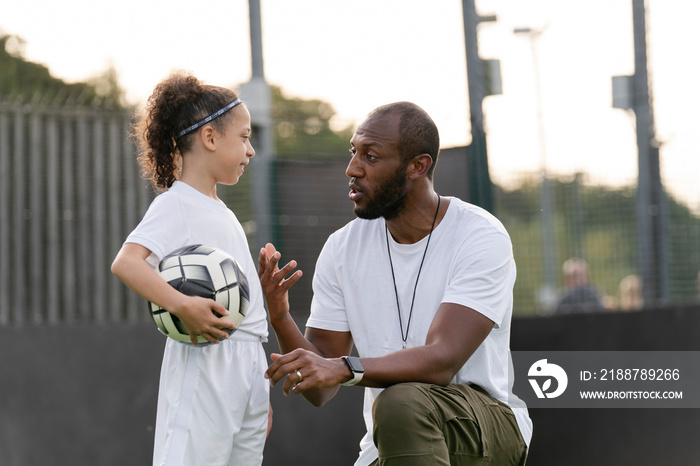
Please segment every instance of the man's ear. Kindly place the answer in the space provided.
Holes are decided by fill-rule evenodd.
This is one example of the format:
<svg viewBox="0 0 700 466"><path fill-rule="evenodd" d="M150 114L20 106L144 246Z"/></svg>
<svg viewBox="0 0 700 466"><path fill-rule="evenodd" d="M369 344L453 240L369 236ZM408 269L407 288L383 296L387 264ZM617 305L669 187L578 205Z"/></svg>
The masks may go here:
<svg viewBox="0 0 700 466"><path fill-rule="evenodd" d="M202 127L199 133L199 137L202 143L205 148L211 151L216 151L216 132L211 124L207 124Z"/></svg>
<svg viewBox="0 0 700 466"><path fill-rule="evenodd" d="M416 179L420 177L425 176L432 165L432 157L428 154L423 154L416 156L410 161L408 165L409 173L409 178Z"/></svg>

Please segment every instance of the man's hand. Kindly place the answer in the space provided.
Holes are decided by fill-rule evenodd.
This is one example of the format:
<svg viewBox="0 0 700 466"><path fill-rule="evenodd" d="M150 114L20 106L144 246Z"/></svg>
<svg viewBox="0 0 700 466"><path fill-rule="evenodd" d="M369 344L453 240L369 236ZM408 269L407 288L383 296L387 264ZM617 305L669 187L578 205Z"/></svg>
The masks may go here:
<svg viewBox="0 0 700 466"><path fill-rule="evenodd" d="M296 261L292 260L280 270L279 266L279 262L281 255L272 244L268 243L265 248L261 249L259 257L259 268L258 272L271 320L277 319L285 316L289 311L288 289L302 277L302 270L295 271L289 278L284 278L288 275L297 267Z"/></svg>
<svg viewBox="0 0 700 466"><path fill-rule="evenodd" d="M300 348L284 355L273 353L271 357L273 362L265 373L265 378L269 378L273 387L284 378L283 390L286 397L290 391L297 394L313 388L329 388L334 387L350 379L352 375L346 363L341 358L324 358L313 352Z"/></svg>

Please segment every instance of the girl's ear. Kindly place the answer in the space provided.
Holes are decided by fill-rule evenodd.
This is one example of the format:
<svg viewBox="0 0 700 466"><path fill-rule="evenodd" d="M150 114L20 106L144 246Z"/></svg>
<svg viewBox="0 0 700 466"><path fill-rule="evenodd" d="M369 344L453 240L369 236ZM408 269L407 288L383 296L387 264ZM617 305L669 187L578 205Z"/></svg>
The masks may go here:
<svg viewBox="0 0 700 466"><path fill-rule="evenodd" d="M199 133L199 137L204 147L213 152L216 148L216 133L212 125L206 123L201 129Z"/></svg>
<svg viewBox="0 0 700 466"><path fill-rule="evenodd" d="M410 179L416 179L426 175L428 171L432 165L432 157L428 154L423 154L416 156L409 162L408 167L408 174Z"/></svg>

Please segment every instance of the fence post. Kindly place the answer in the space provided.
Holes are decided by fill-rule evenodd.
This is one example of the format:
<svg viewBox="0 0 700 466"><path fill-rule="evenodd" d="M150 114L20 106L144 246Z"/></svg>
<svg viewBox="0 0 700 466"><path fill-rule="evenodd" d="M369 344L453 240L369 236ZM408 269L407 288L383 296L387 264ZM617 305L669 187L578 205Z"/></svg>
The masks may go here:
<svg viewBox="0 0 700 466"><path fill-rule="evenodd" d="M29 118L29 162L27 178L40 181L31 184L29 189L25 191L29 199L29 208L27 215L29 246L28 254L29 260L28 289L32 290L37 286L43 286L45 282L43 268L43 261L45 245L43 241L44 223L44 211L43 206L45 170L42 166L42 124L41 115L37 108L32 108ZM43 322L44 293L38 292L31 292L28 301L30 307L27 317L31 317L31 324L39 324Z"/></svg>
<svg viewBox="0 0 700 466"><path fill-rule="evenodd" d="M0 108L0 325L8 325L10 318L10 310L11 306L10 295L12 289L10 275L10 226L11 222L9 205L11 193L10 188L10 165L9 161L10 157L10 133L8 112L4 108Z"/></svg>
<svg viewBox="0 0 700 466"><path fill-rule="evenodd" d="M61 269L62 283L62 307L64 311L63 319L65 323L71 323L76 320L77 304L77 297L76 244L76 235L75 222L78 216L75 192L75 177L74 158L67 154L74 154L76 133L74 115L65 114L61 119L61 130L62 138L61 149L63 156L61 162L61 199L60 206L62 231L61 244L61 257L62 265Z"/></svg>
<svg viewBox="0 0 700 466"><path fill-rule="evenodd" d="M14 108L13 149L12 153L13 161L13 182L12 196L14 200L12 220L13 232L15 243L13 249L13 261L11 287L13 297L12 304L13 322L20 325L24 320L23 311L26 305L25 259L24 255L25 247L24 230L23 226L25 222L25 195L21 181L25 175L24 128L23 107L18 105Z"/></svg>
<svg viewBox="0 0 700 466"><path fill-rule="evenodd" d="M142 195L140 187L140 179L136 157L135 145L128 138L119 157L120 171L123 181L122 185L124 229L122 236L119 240L121 245L127 234L137 225L139 218L140 207L142 203ZM146 305L142 303L140 297L122 285L122 293L125 294L125 314L128 322L133 323L141 321L145 313ZM122 122L124 129L129 128L129 120L125 118Z"/></svg>
<svg viewBox="0 0 700 466"><path fill-rule="evenodd" d="M91 253L90 248L90 205L88 201L90 197L90 178L91 172L89 168L90 158L90 143L88 122L84 111L79 111L77 118L76 176L75 182L77 189L76 207L77 211L77 241L76 245L77 269L77 288L79 292L77 301L77 317L81 320L85 321L89 320L89 314L92 304L89 299L85 297L85 293L91 289L91 270L86 267L90 262Z"/></svg>
<svg viewBox="0 0 700 466"><path fill-rule="evenodd" d="M106 184L109 194L109 214L107 248L108 253L106 267L108 267L114 254L119 250L124 232L122 217L122 209L121 205L124 198L120 181L122 173L120 169L120 149L123 136L120 130L121 118L112 114L108 120L108 142L107 151L108 157L107 166L109 167ZM124 305L122 284L115 277L107 274L108 305L111 312L109 317L111 321L117 322L124 318Z"/></svg>
<svg viewBox="0 0 700 466"><path fill-rule="evenodd" d="M60 295L59 276L60 265L59 256L60 240L59 201L58 170L59 145L58 118L54 111L47 114L46 127L46 204L46 253L45 284L46 282L44 305L46 309L46 319L49 324L55 325L60 322Z"/></svg>
<svg viewBox="0 0 700 466"><path fill-rule="evenodd" d="M106 220L105 209L105 160L104 113L95 112L92 117L92 153L90 157L92 164L92 176L86 181L91 188L92 194L89 198L92 205L92 240L88 242L93 252L92 257L94 272L91 277L93 282L91 289L93 296L93 317L97 323L104 323L106 319L106 267L105 256L108 243L105 237L105 224ZM88 197L82 201L88 203ZM83 265L87 267L87 260Z"/></svg>

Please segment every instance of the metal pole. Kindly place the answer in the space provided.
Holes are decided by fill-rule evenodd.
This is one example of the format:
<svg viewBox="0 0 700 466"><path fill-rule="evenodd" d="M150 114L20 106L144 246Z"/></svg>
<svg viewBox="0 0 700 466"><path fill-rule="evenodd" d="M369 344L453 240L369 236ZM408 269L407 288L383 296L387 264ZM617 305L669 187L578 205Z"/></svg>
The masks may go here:
<svg viewBox="0 0 700 466"><path fill-rule="evenodd" d="M635 64L635 72L633 76L633 108L635 115L638 152L638 185L636 198L638 267L642 280L645 305L652 305L668 301L669 297L668 283L667 224L665 197L661 180L659 149L655 139L654 119L648 80L648 72L646 34L645 0L633 0L633 21Z"/></svg>
<svg viewBox="0 0 700 466"><path fill-rule="evenodd" d="M490 178L485 134L484 130L482 102L486 94L483 62L478 53L478 46L477 29L479 22L484 19L477 15L474 0L463 0L463 8L465 43L470 114L471 130L472 141L468 157L469 202L477 205L489 211L493 211L493 205L492 186Z"/></svg>
<svg viewBox="0 0 700 466"><path fill-rule="evenodd" d="M274 148L271 117L271 95L269 87L265 80L262 44L262 33L260 0L249 0L249 7L252 75L249 82L241 86L241 94L251 114L252 134L252 142L257 154L252 162L251 169L253 184L253 202L256 224L254 251L258 249L268 242L276 242L273 227L272 201L273 183L272 173L274 154Z"/></svg>
<svg viewBox="0 0 700 466"><path fill-rule="evenodd" d="M260 0L249 0L250 42L251 40L251 62L252 76L264 79L264 66L262 48L262 34Z"/></svg>
<svg viewBox="0 0 700 466"><path fill-rule="evenodd" d="M583 174L579 172L580 173L576 173L573 185L573 199L574 221L574 255L585 260L587 256L584 240L584 224L582 200L582 186Z"/></svg>

